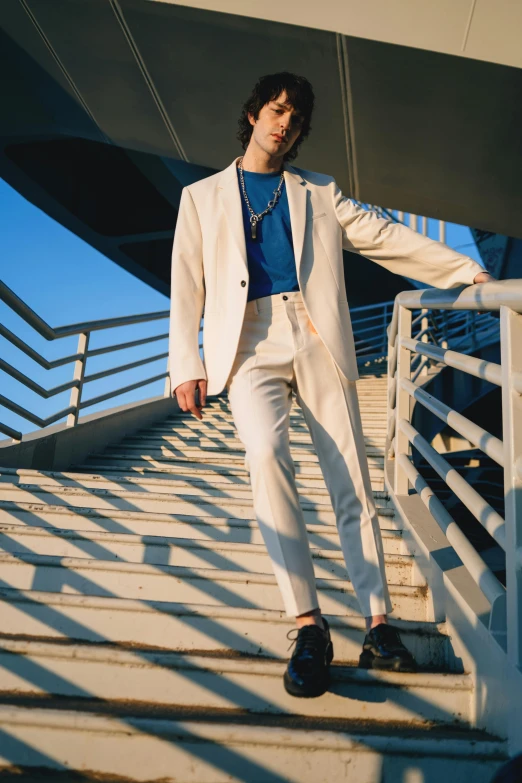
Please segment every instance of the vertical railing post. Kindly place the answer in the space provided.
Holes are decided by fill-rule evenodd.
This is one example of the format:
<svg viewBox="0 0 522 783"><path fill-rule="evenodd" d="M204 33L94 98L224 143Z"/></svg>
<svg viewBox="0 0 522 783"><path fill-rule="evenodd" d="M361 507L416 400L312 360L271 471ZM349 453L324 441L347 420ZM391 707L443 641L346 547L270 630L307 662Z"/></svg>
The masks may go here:
<svg viewBox="0 0 522 783"><path fill-rule="evenodd" d="M443 243L447 242L446 241L446 225L444 221L440 220L439 221L439 241Z"/></svg>
<svg viewBox="0 0 522 783"><path fill-rule="evenodd" d="M508 658L514 666L522 667L522 396L519 390L521 385L522 373L522 315L505 306L500 306L501 343L503 443L504 447L505 517L506 527L506 581L507 603L507 646Z"/></svg>
<svg viewBox="0 0 522 783"><path fill-rule="evenodd" d="M383 318L382 335L383 333L381 351L385 354L387 350L387 346L388 338L387 333L388 311L388 304L386 303L383 309Z"/></svg>
<svg viewBox="0 0 522 783"><path fill-rule="evenodd" d="M78 421L85 371L90 332L79 334L77 353L79 354L79 358L75 361L74 368L73 380L78 381L78 385L71 390L70 401L69 405L75 409L67 416L67 426L75 426Z"/></svg>
<svg viewBox="0 0 522 783"><path fill-rule="evenodd" d="M429 341L429 337L427 332L428 326L428 316L429 310L424 308L421 312L423 316L421 320L421 331L425 332L421 338L421 342L428 343ZM420 372L420 376L428 376L429 359L422 358L423 366Z"/></svg>
<svg viewBox="0 0 522 783"><path fill-rule="evenodd" d="M441 348L448 349L448 311L443 310L441 311L442 317L442 329L441 327L442 338L439 343Z"/></svg>
<svg viewBox="0 0 522 783"><path fill-rule="evenodd" d="M163 396L166 398L171 398L171 390L170 367L170 359L168 356L167 358L166 368L167 374L165 379L164 392Z"/></svg>
<svg viewBox="0 0 522 783"><path fill-rule="evenodd" d="M402 379L411 379L411 351L400 344L402 339L411 337L412 314L410 309L400 306L398 316L398 333L396 385L395 458L394 490L396 495L403 495L408 493L409 484L407 476L401 467L398 457L402 454L409 454L411 449L407 438L400 428L400 420L405 419L410 422L410 395L401 386Z"/></svg>
<svg viewBox="0 0 522 783"><path fill-rule="evenodd" d="M410 213L409 222L409 226L412 230L417 231L417 215Z"/></svg>

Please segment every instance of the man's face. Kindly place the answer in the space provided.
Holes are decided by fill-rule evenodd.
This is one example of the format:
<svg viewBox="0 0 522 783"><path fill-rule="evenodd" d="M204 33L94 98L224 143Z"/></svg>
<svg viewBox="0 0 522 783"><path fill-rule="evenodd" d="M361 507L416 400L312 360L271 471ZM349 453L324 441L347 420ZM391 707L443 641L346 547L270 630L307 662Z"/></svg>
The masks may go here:
<svg viewBox="0 0 522 783"><path fill-rule="evenodd" d="M265 152L273 157L283 157L291 148L297 139L301 131L303 121L302 117L287 100L286 92L282 91L281 95L263 106L256 121L253 115L248 115L249 120L253 127L252 140Z"/></svg>

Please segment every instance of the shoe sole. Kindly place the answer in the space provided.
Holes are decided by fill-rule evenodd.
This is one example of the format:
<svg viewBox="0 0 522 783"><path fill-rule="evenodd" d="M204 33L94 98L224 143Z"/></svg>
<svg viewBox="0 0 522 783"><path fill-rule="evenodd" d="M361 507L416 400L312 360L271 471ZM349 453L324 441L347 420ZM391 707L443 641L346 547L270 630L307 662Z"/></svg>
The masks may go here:
<svg viewBox="0 0 522 783"><path fill-rule="evenodd" d="M315 688L307 687L299 688L288 676L286 671L283 679L285 690L292 696L299 698L315 698L324 694L328 689L330 682L329 670L328 668L326 678L320 683L315 683Z"/></svg>
<svg viewBox="0 0 522 783"><path fill-rule="evenodd" d="M418 669L415 662L407 663L398 658L391 658L387 659L374 655L367 651L360 654L358 668L391 671L406 673L416 673Z"/></svg>

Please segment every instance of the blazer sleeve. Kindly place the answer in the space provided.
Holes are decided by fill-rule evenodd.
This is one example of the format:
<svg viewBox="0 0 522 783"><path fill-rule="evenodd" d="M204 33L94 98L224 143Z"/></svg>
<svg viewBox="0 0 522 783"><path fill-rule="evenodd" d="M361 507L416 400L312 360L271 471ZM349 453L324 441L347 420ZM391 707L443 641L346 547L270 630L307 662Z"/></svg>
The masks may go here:
<svg viewBox="0 0 522 783"><path fill-rule="evenodd" d="M343 195L336 182L332 180L332 194L335 213L342 230L343 248L362 255L386 268L393 273L417 280L429 286L443 289L472 284L476 275L485 270L482 266L466 255L461 254L442 243L428 238L405 226L388 219L379 218L374 212L364 210Z"/></svg>
<svg viewBox="0 0 522 783"><path fill-rule="evenodd" d="M170 316L169 331L169 371L171 394L178 385L189 380L208 379L199 350L199 332L205 297L201 229L198 214L190 192L186 186L182 191L172 250Z"/></svg>

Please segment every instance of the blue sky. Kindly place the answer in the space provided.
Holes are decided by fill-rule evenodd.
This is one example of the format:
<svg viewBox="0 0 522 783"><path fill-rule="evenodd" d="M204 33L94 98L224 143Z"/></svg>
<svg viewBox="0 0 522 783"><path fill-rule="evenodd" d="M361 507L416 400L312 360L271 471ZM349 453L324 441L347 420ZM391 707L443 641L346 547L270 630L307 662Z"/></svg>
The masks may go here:
<svg viewBox="0 0 522 783"><path fill-rule="evenodd" d="M169 309L169 300L116 265L31 204L0 178L0 229L1 243L0 278L43 319L53 327L90 320L115 317ZM49 360L77 352L77 336L48 342L0 301L0 322ZM0 336L0 357L45 388L51 388L72 379L72 364L46 371ZM0 370L0 393L42 418L68 406L70 391L45 400ZM86 385L84 395L86 399L160 373L165 369L166 360L160 360L136 369ZM167 332L167 320L95 333L89 347L93 348ZM90 373L167 351L167 339L149 345L92 358L87 364ZM165 381L157 382L87 409L85 413L162 394ZM468 228L448 223L446 242L474 259L480 260ZM0 421L25 433L34 430L35 426L0 406ZM428 221L428 233L436 238L437 225L435 221Z"/></svg>

